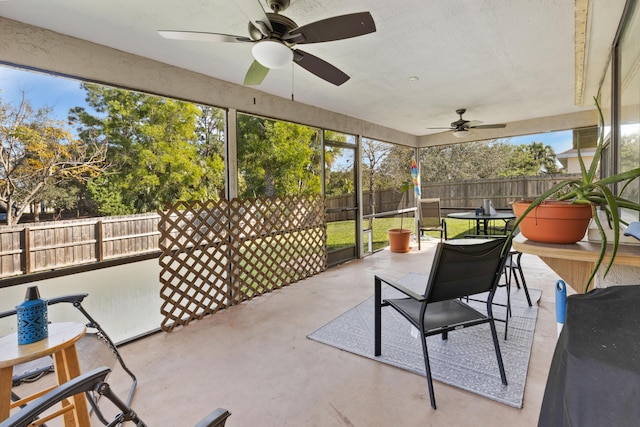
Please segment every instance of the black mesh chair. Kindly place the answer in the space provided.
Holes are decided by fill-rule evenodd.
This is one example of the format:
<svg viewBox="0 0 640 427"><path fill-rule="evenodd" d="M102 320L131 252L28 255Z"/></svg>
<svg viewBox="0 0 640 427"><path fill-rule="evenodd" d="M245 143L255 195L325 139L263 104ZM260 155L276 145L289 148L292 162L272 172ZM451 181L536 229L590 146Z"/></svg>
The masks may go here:
<svg viewBox="0 0 640 427"><path fill-rule="evenodd" d="M137 378L126 365L116 345L99 324L87 311L81 304L89 294L81 293L61 296L48 299L46 305L51 306L64 303L73 305L86 319L87 333L77 345L81 350L80 362L82 370L86 371L105 364L114 364L116 360L123 370L131 379L131 385L126 401L127 406L131 404L137 385ZM32 382L37 380L47 373L53 372L53 362L50 356L32 362L14 367L13 386L18 386L24 382ZM0 319L17 315L16 309L0 312ZM12 393L12 401L18 401L19 397L16 393Z"/></svg>
<svg viewBox="0 0 640 427"><path fill-rule="evenodd" d="M506 304L494 303L496 305L506 307L505 319L500 319L496 318L495 320L503 321L505 325L504 339L508 340L508 331L509 319L512 315L511 306L511 290L512 278L516 283L517 289L523 289L530 308L532 304L521 263L522 253L511 248L505 261L504 270L504 280L498 283L498 288L505 288L506 292ZM468 235L464 238L478 238L487 239L486 235ZM497 239L501 238L506 239L508 236L491 236ZM516 229L513 233L514 236L520 232ZM513 228L508 228L509 231Z"/></svg>
<svg viewBox="0 0 640 427"><path fill-rule="evenodd" d="M419 214L417 238L418 242L418 249L421 250L421 238L424 232L437 231L440 233L440 240L447 240L446 220L441 215L440 202L440 198L429 198L419 200L419 207L418 212Z"/></svg>
<svg viewBox="0 0 640 427"><path fill-rule="evenodd" d="M432 378L427 347L427 336L441 334L443 339L448 339L448 332L468 327L489 323L502 383L506 385L507 381L499 345L492 309L492 303L495 292L504 268L505 261L510 249L511 242L503 239L497 239L481 242L465 241L465 244L438 243L433 263L424 294L418 294L392 280L375 275L375 311L374 316L375 356L381 355L381 308L388 306L396 310L416 328L423 335L422 345L431 406L436 409ZM486 314L479 312L464 302L462 298L488 292L486 303ZM383 282L403 293L407 297L395 299L382 299L381 287Z"/></svg>
<svg viewBox="0 0 640 427"><path fill-rule="evenodd" d="M93 397L88 395L98 395L103 397L113 404L116 409L117 414L110 422L104 421L103 424L109 427L118 426L129 423L139 427L147 427L135 411L127 404L121 400L114 394L109 385L105 380L110 371L108 367L101 367L77 377L55 388L27 405L4 421L0 423L0 427L29 427L46 411L55 405L77 394L86 393L89 401L101 420L105 418L96 404ZM225 409L219 408L197 423L194 427L223 427L231 414Z"/></svg>
<svg viewBox="0 0 640 427"><path fill-rule="evenodd" d="M512 250L509 255L507 259L505 264L505 268L508 273L507 275L508 287L510 288L512 276L514 278L516 283L517 289L523 289L529 306L533 306L531 300L522 268L522 264L521 260L523 253L518 251Z"/></svg>

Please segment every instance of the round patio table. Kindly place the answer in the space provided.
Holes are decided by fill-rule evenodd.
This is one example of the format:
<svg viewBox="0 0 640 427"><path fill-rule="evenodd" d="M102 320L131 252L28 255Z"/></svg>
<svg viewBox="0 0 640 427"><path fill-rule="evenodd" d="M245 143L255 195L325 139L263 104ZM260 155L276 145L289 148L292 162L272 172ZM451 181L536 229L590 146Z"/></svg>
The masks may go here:
<svg viewBox="0 0 640 427"><path fill-rule="evenodd" d="M483 234L488 235L488 225L490 221L503 220L505 223L517 217L511 212L498 212L492 215L478 214L474 212L459 212L457 213L452 213L447 215L448 218L472 221L476 221L476 234L478 235Z"/></svg>

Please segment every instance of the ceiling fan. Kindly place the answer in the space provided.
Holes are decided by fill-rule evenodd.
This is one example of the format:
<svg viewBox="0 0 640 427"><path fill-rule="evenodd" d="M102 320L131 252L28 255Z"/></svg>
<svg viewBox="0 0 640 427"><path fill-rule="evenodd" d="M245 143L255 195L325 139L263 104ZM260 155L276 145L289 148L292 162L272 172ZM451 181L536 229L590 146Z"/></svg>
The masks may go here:
<svg viewBox="0 0 640 427"><path fill-rule="evenodd" d="M455 121L451 123L450 127L432 128L427 129L448 129L453 131L453 135L460 138L466 136L470 129L488 129L505 128L507 124L492 124L482 125L483 122L475 120L473 121L469 121L462 118L462 116L467 110L463 108L455 111L460 116L459 120Z"/></svg>
<svg viewBox="0 0 640 427"><path fill-rule="evenodd" d="M296 48L296 45L334 41L365 35L377 31L370 12L362 12L337 16L318 21L299 27L294 21L279 13L289 6L291 0L266 0L273 13L266 13L258 0L233 0L249 19L248 29L249 37L216 33L167 30L159 30L158 33L163 37L176 40L243 43L252 43L254 60L245 77L244 85L258 85L263 81L270 69L284 67L292 61L313 74L337 86L346 82L350 77L333 65L309 53Z"/></svg>

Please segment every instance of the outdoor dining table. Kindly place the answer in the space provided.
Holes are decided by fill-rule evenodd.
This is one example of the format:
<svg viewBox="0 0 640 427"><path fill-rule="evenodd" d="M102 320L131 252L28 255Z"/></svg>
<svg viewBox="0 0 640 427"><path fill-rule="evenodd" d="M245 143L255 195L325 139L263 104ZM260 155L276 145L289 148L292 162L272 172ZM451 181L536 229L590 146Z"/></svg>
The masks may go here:
<svg viewBox="0 0 640 427"><path fill-rule="evenodd" d="M478 235L483 234L488 235L488 226L490 221L502 220L506 222L517 217L511 212L499 212L489 215L473 212L458 212L448 214L447 217L448 218L472 221L476 221L476 234Z"/></svg>

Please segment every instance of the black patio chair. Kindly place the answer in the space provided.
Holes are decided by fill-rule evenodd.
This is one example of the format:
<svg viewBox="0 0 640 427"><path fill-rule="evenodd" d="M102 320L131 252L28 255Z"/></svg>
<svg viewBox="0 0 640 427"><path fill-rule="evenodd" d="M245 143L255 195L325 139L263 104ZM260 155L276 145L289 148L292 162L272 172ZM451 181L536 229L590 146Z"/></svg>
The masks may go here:
<svg viewBox="0 0 640 427"><path fill-rule="evenodd" d="M102 396L114 405L118 413L110 422L103 422L108 427L118 426L130 422L139 427L147 427L135 411L127 404L121 400L114 394L109 385L104 381L111 370L106 367L101 367L79 376L55 388L27 405L4 421L0 423L0 427L28 427L46 411L53 406L79 393L86 393L95 412L101 419L105 418L101 411L90 394L96 394ZM194 427L223 427L231 414L227 410L219 408L197 423Z"/></svg>
<svg viewBox="0 0 640 427"><path fill-rule="evenodd" d="M498 303L493 304L506 307L505 318L503 319L496 318L495 320L505 322L504 340L508 340L508 331L509 319L512 315L511 304L511 291L512 279L514 279L518 290L523 288L529 307L533 306L531 300L522 268L522 264L521 259L523 254L511 248L505 261L503 273L504 277L504 281L499 281L498 288L505 288L506 292L506 304ZM479 238L486 239L488 236L482 235L468 235L464 238ZM504 238L507 236L494 236L490 236L497 239ZM515 237L520 231L516 229L513 234Z"/></svg>
<svg viewBox="0 0 640 427"><path fill-rule="evenodd" d="M105 359L109 357L115 358L125 373L130 377L132 382L126 402L127 406L131 404L137 385L137 378L126 365L116 345L100 325L87 311L81 304L88 295L87 293L60 296L48 299L47 303L48 307L62 303L67 303L71 304L82 313L87 320L86 326L88 330L86 335L78 343L81 368L85 371L110 362ZM53 372L53 360L48 356L32 362L14 367L13 386L16 387L25 382L35 382L47 373ZM0 313L0 319L17 315L17 310L13 309ZM19 396L12 392L12 398L14 402L19 400Z"/></svg>
<svg viewBox="0 0 640 427"><path fill-rule="evenodd" d="M439 198L419 199L419 207L418 211L419 215L417 238L419 251L421 248L421 237L424 232L435 231L440 232L440 240L447 240L446 220L442 217Z"/></svg>
<svg viewBox="0 0 640 427"><path fill-rule="evenodd" d="M492 302L510 247L510 241L505 249L505 239L497 239L486 242L456 244L439 242L424 294L419 294L387 278L375 275L375 307L374 312L375 356L381 355L381 308L389 306L397 311L415 327L419 330L422 336L422 346L431 406L436 409L432 378L427 346L427 336L441 334L443 339L448 339L448 332L468 327L489 323L502 383L507 386L507 381L499 345L492 309ZM464 302L462 298L488 292L485 315ZM382 299L381 287L384 282L407 296L403 298Z"/></svg>
<svg viewBox="0 0 640 427"><path fill-rule="evenodd" d="M512 278L514 279L518 290L519 289L523 288L529 307L533 305L530 297L522 267L522 252L511 249L505 263L505 268L504 272L505 278L505 284L507 292L507 318L505 328L505 340L507 339L508 327L508 319L511 315L511 290ZM519 228L513 228L514 220L510 220L505 226L505 233L512 232L513 237L520 233Z"/></svg>

